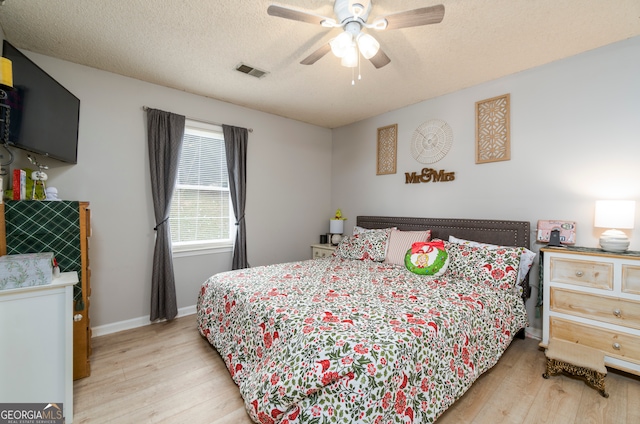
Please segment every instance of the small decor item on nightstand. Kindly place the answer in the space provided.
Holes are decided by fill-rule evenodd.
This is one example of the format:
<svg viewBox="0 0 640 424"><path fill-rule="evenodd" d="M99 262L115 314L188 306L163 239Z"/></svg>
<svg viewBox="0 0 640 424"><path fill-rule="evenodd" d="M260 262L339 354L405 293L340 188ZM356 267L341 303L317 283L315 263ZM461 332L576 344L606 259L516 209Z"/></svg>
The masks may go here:
<svg viewBox="0 0 640 424"><path fill-rule="evenodd" d="M344 231L344 222L346 218L342 216L342 213L340 209L337 209L334 217L330 219L330 229L331 239L330 241L332 245L338 245L342 239L342 235Z"/></svg>
<svg viewBox="0 0 640 424"><path fill-rule="evenodd" d="M635 201L615 200L602 200L596 201L594 226L600 228L609 228L601 236L599 241L602 249L606 251L615 252L625 252L628 248L630 243L628 236L620 229L633 229L635 221Z"/></svg>

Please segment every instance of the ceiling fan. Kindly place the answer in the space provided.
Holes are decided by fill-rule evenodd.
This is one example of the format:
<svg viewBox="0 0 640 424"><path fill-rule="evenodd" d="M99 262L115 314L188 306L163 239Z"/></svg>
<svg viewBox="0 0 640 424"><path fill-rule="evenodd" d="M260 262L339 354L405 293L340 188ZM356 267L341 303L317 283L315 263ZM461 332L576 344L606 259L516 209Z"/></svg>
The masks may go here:
<svg viewBox="0 0 640 424"><path fill-rule="evenodd" d="M314 24L329 28L343 28L342 33L312 53L299 63L306 65L313 64L331 51L340 58L343 66L352 67L358 66L360 54L377 68L381 68L391 61L381 48L379 42L371 35L365 32L364 29L383 30L396 29L440 23L444 16L444 5L438 5L420 8L391 14L375 18L368 22L373 6L371 0L335 0L334 7L335 19L310 12L277 5L270 5L267 10L268 14L272 16Z"/></svg>

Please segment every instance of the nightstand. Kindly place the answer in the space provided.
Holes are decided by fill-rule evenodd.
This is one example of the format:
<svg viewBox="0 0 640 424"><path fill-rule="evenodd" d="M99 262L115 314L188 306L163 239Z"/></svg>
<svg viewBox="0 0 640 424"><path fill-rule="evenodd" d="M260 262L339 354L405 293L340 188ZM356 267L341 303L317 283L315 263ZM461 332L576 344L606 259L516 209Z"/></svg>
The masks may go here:
<svg viewBox="0 0 640 424"><path fill-rule="evenodd" d="M543 314L543 337L540 346L547 348L551 339L562 340L594 348L603 352L605 356L605 365L638 375L640 375L640 252L613 253L593 248L570 247L560 248L542 247L540 251L542 256Z"/></svg>
<svg viewBox="0 0 640 424"><path fill-rule="evenodd" d="M312 259L322 258L331 256L335 250L336 246L331 245L333 244L315 244L311 245L312 253Z"/></svg>

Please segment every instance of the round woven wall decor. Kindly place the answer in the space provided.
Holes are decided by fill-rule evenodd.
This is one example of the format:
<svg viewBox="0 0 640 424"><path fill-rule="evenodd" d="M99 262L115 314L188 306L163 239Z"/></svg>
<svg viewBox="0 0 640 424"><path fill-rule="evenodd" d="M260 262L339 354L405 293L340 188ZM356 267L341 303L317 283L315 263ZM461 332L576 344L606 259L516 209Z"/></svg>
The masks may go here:
<svg viewBox="0 0 640 424"><path fill-rule="evenodd" d="M411 142L411 152L413 157L419 162L427 164L437 162L447 154L451 147L453 139L453 134L451 128L445 121L438 119L433 119L427 121L422 124L414 131Z"/></svg>

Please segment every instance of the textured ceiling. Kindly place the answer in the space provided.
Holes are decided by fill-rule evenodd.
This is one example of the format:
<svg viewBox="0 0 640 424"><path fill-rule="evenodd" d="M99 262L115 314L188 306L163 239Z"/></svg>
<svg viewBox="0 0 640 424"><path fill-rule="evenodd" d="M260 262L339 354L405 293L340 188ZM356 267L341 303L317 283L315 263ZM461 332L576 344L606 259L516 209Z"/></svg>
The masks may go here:
<svg viewBox="0 0 640 424"><path fill-rule="evenodd" d="M437 4L445 4L445 16L441 24L371 33L378 39L392 63L378 70L367 61L362 63L362 80L351 86L351 70L340 65L339 60L330 53L311 66L299 65L301 60L342 31L266 15L269 0L161 0L0 0L0 24L7 40L19 48L122 75L330 128L334 128L405 106L573 55L640 34L640 0L373 0L372 17ZM328 0L283 0L275 3L332 17L333 2ZM269 72L267 76L259 79L234 71L240 62Z"/></svg>

